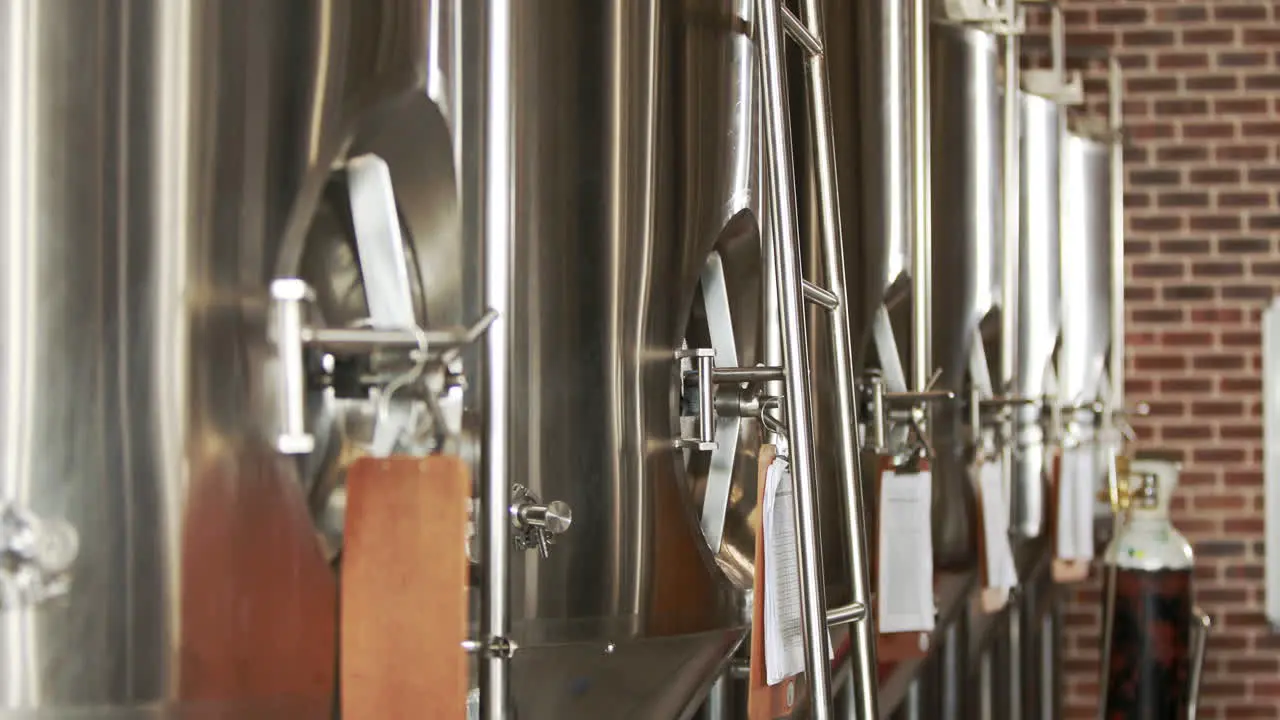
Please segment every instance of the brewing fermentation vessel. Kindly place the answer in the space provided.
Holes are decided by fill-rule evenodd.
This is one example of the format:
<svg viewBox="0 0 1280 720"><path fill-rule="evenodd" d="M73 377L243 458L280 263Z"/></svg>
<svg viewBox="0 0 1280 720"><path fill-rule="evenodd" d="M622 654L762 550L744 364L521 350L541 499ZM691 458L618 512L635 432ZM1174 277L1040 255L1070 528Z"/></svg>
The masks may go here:
<svg viewBox="0 0 1280 720"><path fill-rule="evenodd" d="M506 73L508 97L504 103L486 102L484 126L507 123L502 157L488 156L478 198L463 196L463 224L489 224L477 263L484 268L485 297L502 318L490 331L487 369L472 380L486 416L481 448L486 465L548 500L571 505L574 523L543 559L537 552L511 550L510 636L518 647L510 662L512 712L522 718L682 717L703 694L746 631L744 589L750 587L751 536L729 536L721 551L727 566L749 570L729 579L703 539L685 454L672 446L680 434L680 350L710 252L717 247L737 259L743 245L758 257L755 66L747 0L556 0L507 3L509 40L488 55L489 81ZM759 294L746 293L748 310L758 314Z"/></svg>
<svg viewBox="0 0 1280 720"><path fill-rule="evenodd" d="M1063 176L1063 199L1061 232L1062 348L1059 363L1059 396L1066 405L1078 405L1098 399L1106 366L1111 335L1111 179L1109 170L1110 144L1071 130L1066 135L1062 150Z"/></svg>
<svg viewBox="0 0 1280 720"><path fill-rule="evenodd" d="M327 717L334 697L336 586L317 544L297 465L276 453L267 315L269 281L293 273L322 187L357 122L367 111L419 83L423 19L414 0L156 1L14 0L0 4L0 97L0 216L3 220L0 379L0 503L4 508L4 614L0 637L0 715L38 718Z"/></svg>
<svg viewBox="0 0 1280 720"><path fill-rule="evenodd" d="M971 358L984 324L998 332L998 323L983 320L998 313L1001 276L1001 115L998 38L977 28L938 23L931 28L930 90L933 226L932 348L934 361L941 371L939 387L965 396ZM933 438L936 455L934 469L934 548L940 564L960 564L972 558L974 550L972 497L966 471L970 434L966 429L964 409L958 402L939 406L934 412Z"/></svg>
<svg viewBox="0 0 1280 720"><path fill-rule="evenodd" d="M1065 127L1062 107L1051 99L1023 92L1020 99L1022 116L1021 205L1018 337L1018 366L1015 373L1015 395L1030 398L1045 398L1055 375L1054 358L1061 326L1060 265L1060 214L1061 146ZM1050 470L1043 422L1045 409L1043 404L1018 407L1016 425L1018 452L1015 456L1011 522L1015 530L1027 538L1041 534L1044 518L1044 483Z"/></svg>

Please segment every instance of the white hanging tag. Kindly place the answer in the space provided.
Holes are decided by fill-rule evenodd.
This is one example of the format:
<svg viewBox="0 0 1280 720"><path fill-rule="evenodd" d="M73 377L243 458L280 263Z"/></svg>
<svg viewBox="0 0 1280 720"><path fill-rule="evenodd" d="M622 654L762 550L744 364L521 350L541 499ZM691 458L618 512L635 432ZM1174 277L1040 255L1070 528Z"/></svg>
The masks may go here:
<svg viewBox="0 0 1280 720"><path fill-rule="evenodd" d="M1093 443L1081 443L1063 450L1058 496L1057 557L1062 560L1091 561L1094 554L1093 514L1094 505L1096 466L1096 448Z"/></svg>
<svg viewBox="0 0 1280 720"><path fill-rule="evenodd" d="M933 629L935 621L933 590L933 554L931 528L931 473L927 471L905 473L885 472L881 485L879 514L878 591L880 632L927 632Z"/></svg>
<svg viewBox="0 0 1280 720"><path fill-rule="evenodd" d="M1008 589L1017 586L1017 574L1009 536L1009 507L1004 490L1002 464L1000 459L985 462L979 469L979 487L981 498L987 581L987 588Z"/></svg>
<svg viewBox="0 0 1280 720"><path fill-rule="evenodd" d="M764 606L765 659L767 684L773 686L804 670L803 622L802 618L794 507L794 494L789 466L782 457L774 458L766 473L763 522L765 562ZM780 441L778 445L778 455L785 456L787 452L786 444Z"/></svg>

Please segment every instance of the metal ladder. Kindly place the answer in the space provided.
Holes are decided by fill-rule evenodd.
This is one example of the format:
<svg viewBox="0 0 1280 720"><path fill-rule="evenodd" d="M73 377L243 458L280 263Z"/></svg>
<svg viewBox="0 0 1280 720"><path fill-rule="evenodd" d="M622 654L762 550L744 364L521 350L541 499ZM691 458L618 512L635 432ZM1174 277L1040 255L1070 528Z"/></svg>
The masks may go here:
<svg viewBox="0 0 1280 720"><path fill-rule="evenodd" d="M787 399L791 470L795 488L798 553L806 669L813 719L827 720L833 716L833 691L828 626L850 622L852 677L850 714L868 720L878 718L874 623L870 611L870 578L862 510L856 390L853 374L832 134L827 74L824 59L821 0L801 0L803 19L797 17L778 0L757 0L757 42L761 60L767 186L771 189L772 251L783 354L783 382ZM808 340L804 304L807 300L825 310L830 324L839 417L841 491L846 508L852 603L847 607L827 610L818 515ZM803 278L783 51L784 31L805 50L812 137L815 147L821 234L821 265L828 287L817 286Z"/></svg>

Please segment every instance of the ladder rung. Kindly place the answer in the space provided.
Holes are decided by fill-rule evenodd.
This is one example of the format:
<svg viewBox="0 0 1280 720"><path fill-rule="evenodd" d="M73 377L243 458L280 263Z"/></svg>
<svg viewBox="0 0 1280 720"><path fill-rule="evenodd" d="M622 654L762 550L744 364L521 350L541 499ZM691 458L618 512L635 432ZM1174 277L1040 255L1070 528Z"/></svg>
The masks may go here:
<svg viewBox="0 0 1280 720"><path fill-rule="evenodd" d="M761 382L780 381L785 379L785 372L782 367L772 366L757 366L755 367L715 367L713 373L713 382L720 384L730 384L744 382Z"/></svg>
<svg viewBox="0 0 1280 720"><path fill-rule="evenodd" d="M840 305L839 298L834 294L828 290L812 283L808 281L803 281L803 292L804 296L808 301L818 305L829 311L834 311L838 309Z"/></svg>
<svg viewBox="0 0 1280 720"><path fill-rule="evenodd" d="M792 37L812 56L823 56L824 50L821 41L811 33L805 25L786 7L780 7L784 29Z"/></svg>
<svg viewBox="0 0 1280 720"><path fill-rule="evenodd" d="M865 620L867 614L866 610L866 606L861 603L855 602L851 604L831 609L827 613L827 622L829 627L832 627L852 622L860 622Z"/></svg>

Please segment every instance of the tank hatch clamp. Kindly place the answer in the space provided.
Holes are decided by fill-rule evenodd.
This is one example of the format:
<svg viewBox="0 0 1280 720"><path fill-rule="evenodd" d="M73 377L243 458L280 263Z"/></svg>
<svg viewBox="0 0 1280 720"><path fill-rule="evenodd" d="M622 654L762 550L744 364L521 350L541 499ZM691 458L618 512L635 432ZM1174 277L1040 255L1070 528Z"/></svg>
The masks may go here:
<svg viewBox="0 0 1280 720"><path fill-rule="evenodd" d="M308 454L315 449L315 439L306 426L307 395L310 390L332 380L336 358L396 358L399 366L409 368L389 376L376 378L371 382L381 388L381 410L385 411L392 395L402 390L419 392L427 407L431 426L438 433L443 433L449 424L441 414L434 390L421 391L432 366L447 369L454 365L461 350L481 338L497 318L497 311L489 310L471 327L429 330L418 327L326 327L317 321L313 312L314 293L304 280L293 278L279 278L270 283L271 311L270 333L275 349L275 371L278 388L278 433L275 447L280 453L292 455ZM459 374L448 371L447 385L464 382Z"/></svg>
<svg viewBox="0 0 1280 720"><path fill-rule="evenodd" d="M70 588L71 578L70 570L79 553L79 536L74 526L62 520L41 517L30 510L11 502L2 502L0 506L0 610L15 610L39 605L49 600L65 595Z"/></svg>

